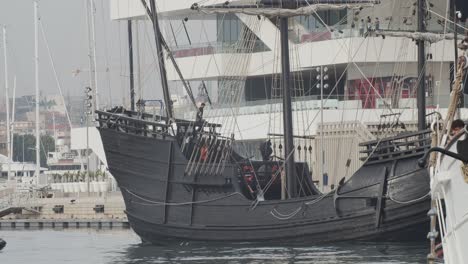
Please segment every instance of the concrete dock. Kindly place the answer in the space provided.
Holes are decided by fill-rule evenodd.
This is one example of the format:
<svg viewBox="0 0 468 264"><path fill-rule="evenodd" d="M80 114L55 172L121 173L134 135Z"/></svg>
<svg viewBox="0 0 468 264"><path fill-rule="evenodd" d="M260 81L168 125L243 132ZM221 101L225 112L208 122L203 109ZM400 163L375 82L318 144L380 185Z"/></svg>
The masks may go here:
<svg viewBox="0 0 468 264"><path fill-rule="evenodd" d="M77 229L81 228L104 229L126 229L130 228L129 224L127 220L105 219L89 219L85 220L81 219L13 219L9 220L0 220L0 230L25 230L32 229L30 230L45 229Z"/></svg>
<svg viewBox="0 0 468 264"><path fill-rule="evenodd" d="M80 193L76 194L56 193L51 197L47 198L40 198L36 195L24 194L16 194L8 199L4 199L0 212L0 229L39 229L50 228L54 229L75 228L88 228L99 229L122 228L129 228L128 220L124 212L125 208L124 202L120 192L112 192L108 193L94 194Z"/></svg>

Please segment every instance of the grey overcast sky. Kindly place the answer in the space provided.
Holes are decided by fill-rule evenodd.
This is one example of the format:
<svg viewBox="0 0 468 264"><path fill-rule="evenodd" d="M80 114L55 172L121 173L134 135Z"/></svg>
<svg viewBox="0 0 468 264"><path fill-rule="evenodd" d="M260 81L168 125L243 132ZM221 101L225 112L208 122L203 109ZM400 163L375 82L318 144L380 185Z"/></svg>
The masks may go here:
<svg viewBox="0 0 468 264"><path fill-rule="evenodd" d="M42 22L55 64L65 95L83 95L84 87L89 84L88 48L85 0L39 0L39 11ZM96 12L96 26L98 85L101 105L108 105L111 101L115 104L121 104L124 97L128 97L128 66L127 21L110 21L109 0L95 0ZM13 75L17 76L17 96L34 94L34 13L32 0L0 0L0 24L7 25L9 79L10 87L13 87ZM59 94L44 41L40 33L39 37L40 43L40 89L43 94ZM155 87L158 81L154 77L155 67L146 70L145 85L149 87L145 95L153 98L160 96ZM4 97L3 45L1 41L0 82L1 91L0 97ZM144 38L149 39L150 29L147 25L140 24L140 29L146 34ZM149 51L151 43L142 43L141 52ZM151 64L151 57L146 61L142 59L142 64ZM77 70L81 71L78 75L72 74Z"/></svg>

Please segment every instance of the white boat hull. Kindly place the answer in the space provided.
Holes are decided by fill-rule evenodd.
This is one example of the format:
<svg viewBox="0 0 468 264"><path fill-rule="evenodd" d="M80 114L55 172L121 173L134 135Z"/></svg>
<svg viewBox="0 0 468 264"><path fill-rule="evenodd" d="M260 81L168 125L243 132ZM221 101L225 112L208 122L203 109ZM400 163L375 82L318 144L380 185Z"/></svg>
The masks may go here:
<svg viewBox="0 0 468 264"><path fill-rule="evenodd" d="M468 263L468 250L465 249L468 244L468 179L462 169L464 163L448 156L442 156L442 157L431 180L431 190L433 199L437 202L437 210L439 222L439 231L441 235L443 247L445 263L453 264ZM457 153L457 142L450 147L451 152ZM445 207L445 212L442 208Z"/></svg>

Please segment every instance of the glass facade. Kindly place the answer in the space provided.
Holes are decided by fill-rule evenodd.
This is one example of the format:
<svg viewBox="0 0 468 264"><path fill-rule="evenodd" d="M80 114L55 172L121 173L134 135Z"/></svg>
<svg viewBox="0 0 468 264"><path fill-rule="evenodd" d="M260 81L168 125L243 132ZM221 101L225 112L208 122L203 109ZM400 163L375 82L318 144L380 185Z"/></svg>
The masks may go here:
<svg viewBox="0 0 468 264"><path fill-rule="evenodd" d="M258 101L269 99L276 99L281 98L280 77L279 75L275 76L267 76L249 77L246 79L245 90L245 102ZM293 72L292 77L293 81L292 96L294 100L301 100L305 99L312 100L316 100L320 99L320 89L316 86L319 82L317 78L318 73L315 69L298 72ZM328 88L324 89L325 95L330 99L344 100L345 94L346 75L344 66L338 66L330 68L328 72L328 80L323 83L328 84Z"/></svg>
<svg viewBox="0 0 468 264"><path fill-rule="evenodd" d="M219 42L232 44L234 43L239 39L242 23L235 14L227 14L225 15L218 15L217 19L218 25L217 29L218 29L217 41Z"/></svg>
<svg viewBox="0 0 468 264"><path fill-rule="evenodd" d="M250 29L243 29L244 24L235 14L225 14L217 16L217 40L218 44L221 48L220 52L227 51L232 51L231 47L233 47L239 41L242 31L242 30L246 30L250 31ZM255 45L253 48L253 52L269 51L269 49L259 38L255 36Z"/></svg>
<svg viewBox="0 0 468 264"><path fill-rule="evenodd" d="M327 11L320 11L316 13L320 16L315 15L303 16L296 17L296 20L301 24L308 29L309 32L314 32L326 30L324 23L329 26L338 26L347 24L347 10L331 10Z"/></svg>

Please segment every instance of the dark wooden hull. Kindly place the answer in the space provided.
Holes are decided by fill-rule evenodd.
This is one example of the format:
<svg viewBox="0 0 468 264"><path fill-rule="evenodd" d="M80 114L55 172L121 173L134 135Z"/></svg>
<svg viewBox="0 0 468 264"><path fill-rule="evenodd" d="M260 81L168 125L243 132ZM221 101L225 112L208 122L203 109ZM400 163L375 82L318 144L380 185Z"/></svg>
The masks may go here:
<svg viewBox="0 0 468 264"><path fill-rule="evenodd" d="M391 159L381 162L374 162L361 168L334 193L284 200L273 200L260 202L256 204L240 193L236 164L227 164L222 175L211 175L187 176L184 172L188 162L180 151L176 141L170 137L162 138L147 137L121 132L114 129L100 128L102 138L110 171L117 181L124 197L128 217L133 230L145 241L156 243L191 240L216 241L305 241L312 243L359 239L371 240L423 240L428 229L428 218L426 214L430 207L429 186L429 176L426 170L418 168L416 160L422 155L410 155L406 158Z"/></svg>

